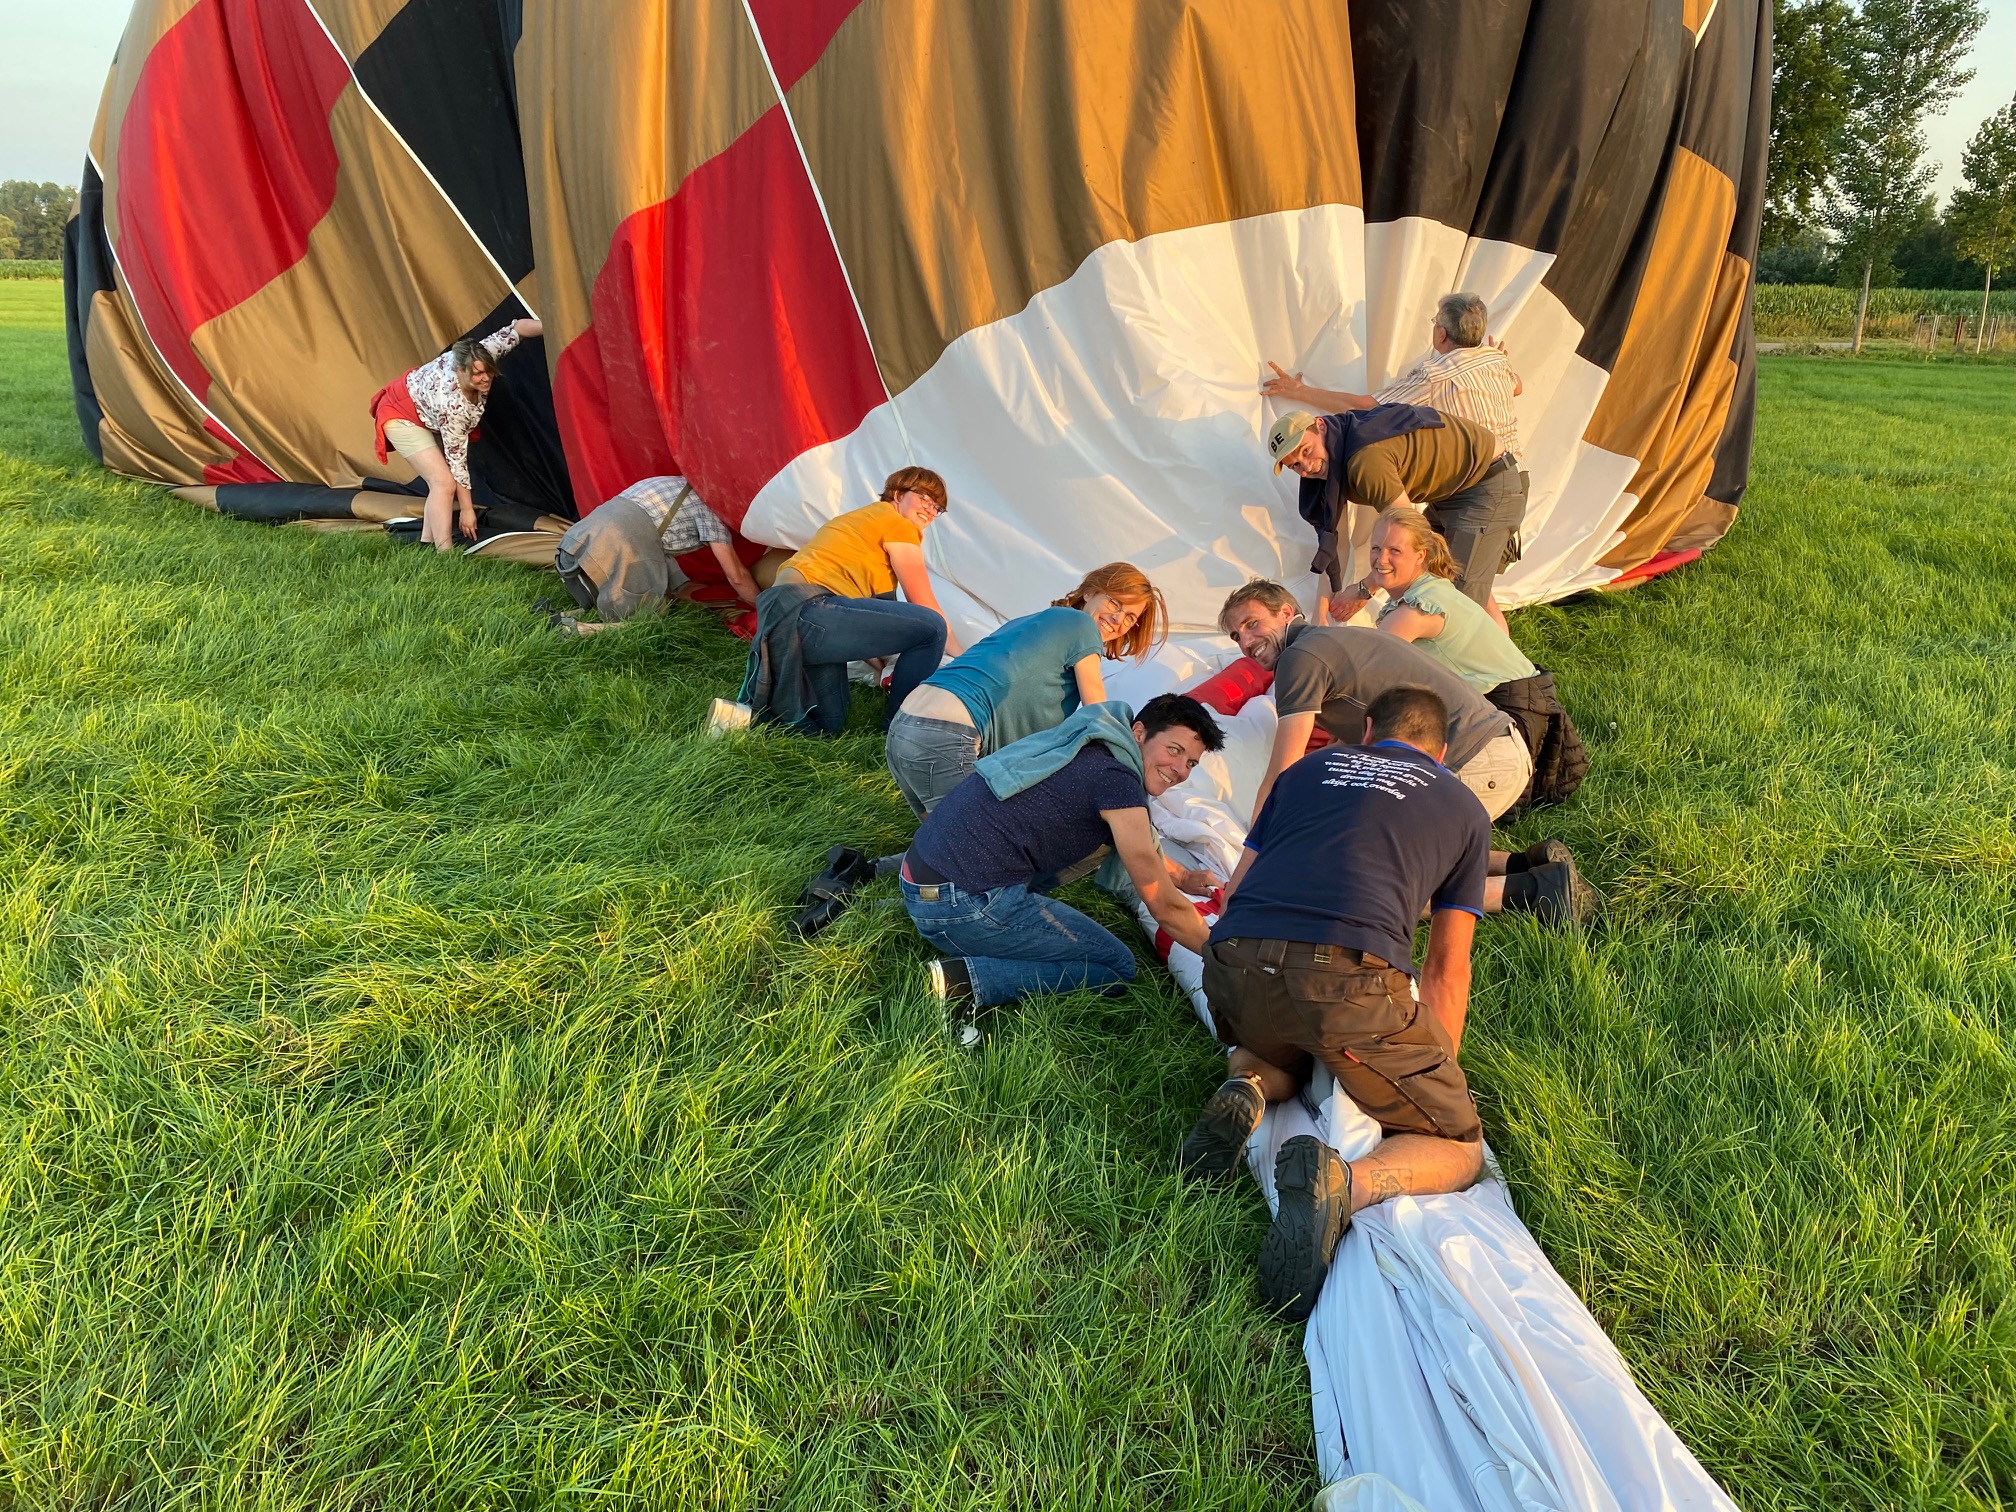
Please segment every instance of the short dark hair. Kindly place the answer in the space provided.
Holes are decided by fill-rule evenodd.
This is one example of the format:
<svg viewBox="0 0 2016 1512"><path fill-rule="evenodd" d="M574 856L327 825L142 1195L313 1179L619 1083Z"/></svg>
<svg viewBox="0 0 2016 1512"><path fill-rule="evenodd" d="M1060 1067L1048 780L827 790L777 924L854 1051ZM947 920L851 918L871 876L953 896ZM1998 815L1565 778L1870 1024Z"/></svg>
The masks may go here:
<svg viewBox="0 0 2016 1512"><path fill-rule="evenodd" d="M1218 623L1221 630L1228 629L1227 623L1234 610L1249 602L1257 602L1271 612L1291 607L1298 616L1302 614L1301 606L1292 593L1280 584L1266 579L1255 578L1236 589L1228 596L1219 612Z"/></svg>
<svg viewBox="0 0 2016 1512"><path fill-rule="evenodd" d="M882 501L892 502L904 491L915 491L932 500L942 513L949 509L947 489L941 475L928 468L913 465L901 468L889 475L879 496Z"/></svg>
<svg viewBox="0 0 2016 1512"><path fill-rule="evenodd" d="M1372 700L1367 710L1372 740L1394 739L1431 751L1443 749L1448 744L1449 712L1442 698L1432 690L1416 686L1399 686L1387 690Z"/></svg>
<svg viewBox="0 0 2016 1512"><path fill-rule="evenodd" d="M1135 720L1143 726L1145 735L1149 737L1173 727L1184 727L1196 734L1207 752L1217 752L1225 746L1223 732L1210 711L1196 699L1184 694L1165 693L1149 700L1135 715Z"/></svg>

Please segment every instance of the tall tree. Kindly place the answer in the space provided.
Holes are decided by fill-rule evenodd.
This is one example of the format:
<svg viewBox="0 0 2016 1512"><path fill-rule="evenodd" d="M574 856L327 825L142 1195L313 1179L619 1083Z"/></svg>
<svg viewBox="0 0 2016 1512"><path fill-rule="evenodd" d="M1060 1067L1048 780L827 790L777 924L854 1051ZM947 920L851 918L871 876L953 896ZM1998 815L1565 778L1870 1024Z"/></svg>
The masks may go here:
<svg viewBox="0 0 2016 1512"><path fill-rule="evenodd" d="M1837 135L1847 120L1849 101L1849 66L1855 34L1855 14L1846 0L1786 0L1778 6L1773 22L1771 138L1762 242L1767 248L1791 244L1810 232L1816 205L1831 176Z"/></svg>
<svg viewBox="0 0 2016 1512"><path fill-rule="evenodd" d="M1947 217L1954 227L1956 251L1969 260L1981 264L1985 270L1982 306L1977 326L1975 348L1979 353L1988 316L1989 295L1997 268L2007 264L2016 248L2016 99L1985 121L1963 151L1963 185L1955 194Z"/></svg>
<svg viewBox="0 0 2016 1512"><path fill-rule="evenodd" d="M0 260L13 260L18 254L18 239L12 219L0 213Z"/></svg>
<svg viewBox="0 0 2016 1512"><path fill-rule="evenodd" d="M26 259L55 259L61 257L64 227L76 198L76 189L52 183L36 183L25 181L0 182L0 212L13 222L19 244L14 256Z"/></svg>
<svg viewBox="0 0 2016 1512"><path fill-rule="evenodd" d="M1857 308L1854 347L1861 349L1870 284L1876 268L1920 222L1920 209L1934 170L1924 162L1923 118L1941 109L1974 75L1962 66L1968 47L1986 18L1979 0L1862 0L1849 62L1849 112L1835 139L1836 153L1827 217L1841 248L1844 265L1862 269L1862 289Z"/></svg>

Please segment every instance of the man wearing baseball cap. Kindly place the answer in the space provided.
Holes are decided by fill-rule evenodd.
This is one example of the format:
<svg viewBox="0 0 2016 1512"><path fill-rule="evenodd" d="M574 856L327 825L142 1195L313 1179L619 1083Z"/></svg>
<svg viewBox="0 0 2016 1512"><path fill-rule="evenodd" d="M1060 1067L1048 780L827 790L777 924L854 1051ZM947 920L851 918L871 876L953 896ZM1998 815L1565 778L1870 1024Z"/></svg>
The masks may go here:
<svg viewBox="0 0 2016 1512"><path fill-rule="evenodd" d="M1495 435L1500 453L1517 473L1520 495L1516 506L1501 492L1466 509L1452 501L1425 510L1432 524L1448 541L1460 568L1459 585L1487 567L1493 577L1518 556L1517 529L1524 516L1528 482L1519 460L1521 450L1515 404L1522 386L1501 343L1488 341L1489 308L1476 294L1447 293L1438 300L1431 328L1431 352L1406 372L1370 394L1320 388L1270 362L1275 375L1261 383L1261 395L1315 414L1345 413L1398 403L1429 406L1446 417L1457 417L1483 425ZM1355 586L1345 593L1347 604L1362 603L1367 595ZM1514 520L1504 542L1493 541L1507 515ZM1502 626L1502 614L1489 600L1478 598ZM1472 560L1479 562L1479 572L1469 571Z"/></svg>
<svg viewBox="0 0 2016 1512"><path fill-rule="evenodd" d="M1504 623L1492 599L1492 587L1523 514L1524 492L1515 461L1500 448L1496 435L1486 426L1421 405L1383 404L1321 417L1300 409L1281 416L1269 431L1268 445L1277 473L1285 467L1302 477L1298 510L1317 532L1319 549L1310 569L1330 578L1329 615L1342 622L1363 606L1367 596L1355 585L1346 591L1336 545L1347 502L1378 512L1394 505L1417 504L1448 542L1459 571L1456 586Z"/></svg>

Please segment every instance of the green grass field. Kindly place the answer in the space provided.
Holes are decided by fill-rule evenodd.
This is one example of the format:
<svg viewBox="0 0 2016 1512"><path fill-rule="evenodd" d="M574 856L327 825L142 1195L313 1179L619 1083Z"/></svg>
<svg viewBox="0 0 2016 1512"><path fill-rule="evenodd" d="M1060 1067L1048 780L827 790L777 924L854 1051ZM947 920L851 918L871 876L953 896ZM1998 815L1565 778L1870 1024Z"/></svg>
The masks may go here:
<svg viewBox="0 0 2016 1512"><path fill-rule="evenodd" d="M0 1507L30 1509L1297 1507L1316 1489L1300 1339L1261 1318L1250 1272L1264 1211L1251 1187L1200 1195L1178 1186L1172 1154L1220 1060L1159 971L1120 1000L1067 996L1031 1005L974 1057L943 1044L901 910L871 904L809 949L785 932L789 900L835 838L893 846L908 827L873 740L696 739L706 698L735 685L741 649L700 613L565 644L525 610L549 586L525 569L216 518L92 469L75 436L55 286L0 282ZM1582 939L1499 919L1484 927L1465 1057L1524 1217L1688 1444L1746 1509L1993 1508L2016 1502L2016 826L2016 373L2004 365L1765 361L1755 485L1736 533L1700 565L1624 596L1524 612L1516 634L1560 679L1597 762L1575 802L1513 832L1566 837L1611 899L1609 929Z"/></svg>

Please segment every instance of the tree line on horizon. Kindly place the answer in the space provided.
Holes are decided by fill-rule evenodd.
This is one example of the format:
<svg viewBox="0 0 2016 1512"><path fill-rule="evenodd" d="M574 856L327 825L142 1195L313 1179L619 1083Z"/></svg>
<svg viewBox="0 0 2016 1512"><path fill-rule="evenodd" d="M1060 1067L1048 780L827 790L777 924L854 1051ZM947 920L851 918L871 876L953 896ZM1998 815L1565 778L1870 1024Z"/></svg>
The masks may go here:
<svg viewBox="0 0 2016 1512"><path fill-rule="evenodd" d="M1986 119L1962 151L1962 183L1942 209L1931 188L1937 165L1927 161L1923 123L1944 109L1974 75L1964 61L1987 16L1979 0L1779 0L1773 27L1773 114L1765 215L1756 272L1759 282L1830 283L1859 288L1854 341L1859 351L1872 287L1981 288L1983 319L1996 275L2007 270L2016 246L2016 99Z"/></svg>
<svg viewBox="0 0 2016 1512"><path fill-rule="evenodd" d="M77 197L77 188L53 183L9 180L0 183L0 260L59 260L62 256L64 229Z"/></svg>

